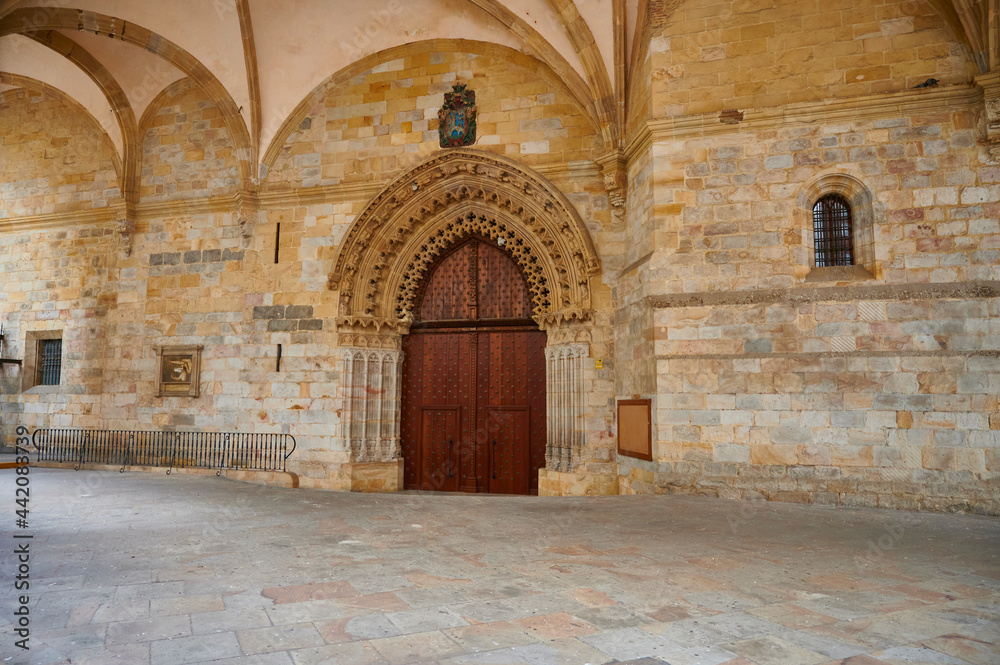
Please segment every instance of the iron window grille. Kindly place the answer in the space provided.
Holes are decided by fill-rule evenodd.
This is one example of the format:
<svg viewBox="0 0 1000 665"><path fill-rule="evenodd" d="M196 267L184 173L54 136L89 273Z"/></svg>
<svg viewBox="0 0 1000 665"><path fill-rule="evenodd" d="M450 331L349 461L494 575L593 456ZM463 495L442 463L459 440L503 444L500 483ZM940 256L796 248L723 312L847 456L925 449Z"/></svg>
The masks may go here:
<svg viewBox="0 0 1000 665"><path fill-rule="evenodd" d="M59 385L61 374L61 339L44 339L40 340L39 363L39 373L37 385Z"/></svg>
<svg viewBox="0 0 1000 665"><path fill-rule="evenodd" d="M820 198L813 207L815 267L848 266L853 264L853 225L850 205L840 194L829 194Z"/></svg>

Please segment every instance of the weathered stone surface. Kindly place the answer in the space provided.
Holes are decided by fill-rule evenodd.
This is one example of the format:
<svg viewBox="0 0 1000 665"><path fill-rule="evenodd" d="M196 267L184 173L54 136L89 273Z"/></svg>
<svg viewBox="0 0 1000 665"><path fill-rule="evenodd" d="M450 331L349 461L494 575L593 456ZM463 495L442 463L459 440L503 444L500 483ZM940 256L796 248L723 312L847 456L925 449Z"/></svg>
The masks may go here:
<svg viewBox="0 0 1000 665"><path fill-rule="evenodd" d="M253 311L253 319L282 319L285 315L285 306L254 306Z"/></svg>

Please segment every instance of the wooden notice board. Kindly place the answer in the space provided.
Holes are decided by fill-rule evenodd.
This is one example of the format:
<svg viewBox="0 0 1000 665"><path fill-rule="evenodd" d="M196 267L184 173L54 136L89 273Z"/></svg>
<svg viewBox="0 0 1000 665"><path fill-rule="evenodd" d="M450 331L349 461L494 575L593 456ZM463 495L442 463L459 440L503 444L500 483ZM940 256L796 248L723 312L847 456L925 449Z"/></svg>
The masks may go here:
<svg viewBox="0 0 1000 665"><path fill-rule="evenodd" d="M652 460L651 433L651 399L643 399L639 400L618 400L618 454L650 461Z"/></svg>

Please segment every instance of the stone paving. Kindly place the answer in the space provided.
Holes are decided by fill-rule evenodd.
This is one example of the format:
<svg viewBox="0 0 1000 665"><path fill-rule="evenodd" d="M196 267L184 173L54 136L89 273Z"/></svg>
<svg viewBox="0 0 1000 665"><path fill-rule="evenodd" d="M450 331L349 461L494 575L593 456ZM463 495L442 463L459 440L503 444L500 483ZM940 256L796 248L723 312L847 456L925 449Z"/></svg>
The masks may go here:
<svg viewBox="0 0 1000 665"><path fill-rule="evenodd" d="M355 494L260 487L212 477L36 469L31 470L30 528L31 539L30 652L13 647L13 470L0 471L9 507L3 528L2 663L168 665L195 663L267 665L403 665L407 663L569 665L624 663L648 665L993 664L1000 663L1000 520L978 516L931 514L660 496L553 498L428 494Z"/></svg>

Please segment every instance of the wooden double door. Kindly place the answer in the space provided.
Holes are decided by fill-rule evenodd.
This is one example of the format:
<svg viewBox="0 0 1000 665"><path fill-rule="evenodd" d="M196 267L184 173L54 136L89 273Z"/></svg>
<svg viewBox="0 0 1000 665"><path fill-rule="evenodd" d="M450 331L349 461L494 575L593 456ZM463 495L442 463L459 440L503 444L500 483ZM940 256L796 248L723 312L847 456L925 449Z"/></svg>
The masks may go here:
<svg viewBox="0 0 1000 665"><path fill-rule="evenodd" d="M530 291L517 264L494 241L474 236L456 245L433 266L418 298L414 322L403 343L404 355L402 386L401 444L404 463L404 488L411 489L519 494L537 494L538 470L545 465L545 335L531 319Z"/></svg>

